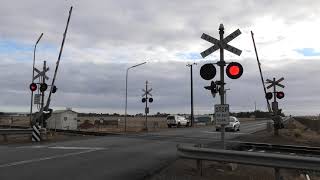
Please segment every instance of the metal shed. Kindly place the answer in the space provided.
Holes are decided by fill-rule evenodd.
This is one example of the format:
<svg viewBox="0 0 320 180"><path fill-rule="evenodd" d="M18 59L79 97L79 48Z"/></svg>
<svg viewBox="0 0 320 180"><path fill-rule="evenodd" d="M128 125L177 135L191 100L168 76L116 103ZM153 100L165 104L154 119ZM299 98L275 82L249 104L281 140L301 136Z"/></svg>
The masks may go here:
<svg viewBox="0 0 320 180"><path fill-rule="evenodd" d="M52 129L73 130L77 130L78 128L78 120L77 122L78 113L74 111L71 110L71 108L67 108L66 110L57 110L53 112L51 117L48 120L47 124L47 128Z"/></svg>

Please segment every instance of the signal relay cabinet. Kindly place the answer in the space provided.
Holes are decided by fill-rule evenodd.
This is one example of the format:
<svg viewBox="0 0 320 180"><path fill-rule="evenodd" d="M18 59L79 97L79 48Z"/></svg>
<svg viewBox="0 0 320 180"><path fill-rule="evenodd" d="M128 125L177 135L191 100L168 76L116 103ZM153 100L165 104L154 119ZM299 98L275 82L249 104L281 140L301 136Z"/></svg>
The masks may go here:
<svg viewBox="0 0 320 180"><path fill-rule="evenodd" d="M78 123L77 121L78 113L69 109L65 109L67 110L58 110L53 112L51 116L47 121L47 128L52 129L71 130L77 130L78 128Z"/></svg>

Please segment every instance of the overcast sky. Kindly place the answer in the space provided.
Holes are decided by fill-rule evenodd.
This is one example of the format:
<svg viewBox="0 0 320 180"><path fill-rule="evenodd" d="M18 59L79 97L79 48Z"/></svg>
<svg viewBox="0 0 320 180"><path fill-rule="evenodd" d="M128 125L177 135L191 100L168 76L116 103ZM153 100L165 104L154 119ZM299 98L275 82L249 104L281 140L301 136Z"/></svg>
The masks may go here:
<svg viewBox="0 0 320 180"><path fill-rule="evenodd" d="M26 1L16 0L0 0L0 93L0 111L28 112L30 108L30 85L32 74L33 47L40 34L45 33L37 47L36 67L42 67L42 61L46 60L50 68L49 75L51 82L70 6L74 7L56 81L58 91L53 95L51 106L54 110L69 107L80 112L124 113L125 99L125 77L127 68L147 60L147 64L129 70L128 89L128 114L144 113L144 105L141 101L142 90L145 86L145 80L149 81L154 101L150 106L150 113L164 112L171 113L190 113L190 69L185 64L196 62L193 70L194 82L194 114L213 113L212 106L220 102L219 98L212 98L210 92L204 89L210 82L202 79L199 74L200 67L206 63L219 61L218 50L204 59L199 54L213 45L200 38L203 32L216 38L220 37L218 30L220 22L224 24L226 36L239 28L242 34L229 43L242 51L241 57L225 51L225 60L229 62L234 61L241 63L244 69L242 77L234 81L226 77L226 87L232 89L227 92L227 101L230 105L231 111L252 111L256 101L257 109L266 110L266 104L250 32L253 31L265 79L285 77L284 86L285 98L281 100L279 105L285 113L294 115L311 114L320 114L320 86L319 82L320 52L320 18L320 0L220 0L134 0L30 0ZM220 78L216 75L215 80Z"/></svg>

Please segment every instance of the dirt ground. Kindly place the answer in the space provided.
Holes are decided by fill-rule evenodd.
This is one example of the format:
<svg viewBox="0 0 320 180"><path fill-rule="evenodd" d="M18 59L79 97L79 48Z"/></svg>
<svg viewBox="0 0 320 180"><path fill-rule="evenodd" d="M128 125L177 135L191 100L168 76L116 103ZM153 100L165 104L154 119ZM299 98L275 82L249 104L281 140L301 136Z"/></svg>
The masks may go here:
<svg viewBox="0 0 320 180"><path fill-rule="evenodd" d="M146 180L218 180L274 180L274 169L272 168L245 165L215 162L211 161L202 161L202 176L197 168L197 164L196 160L182 159L178 159L170 165L166 167L159 172L150 177L147 177ZM291 120L285 129L280 129L278 137L274 137L273 132L263 131L258 132L251 135L243 136L233 140L240 141L245 141L278 144L304 145L311 146L316 146L320 147L320 133L312 131L309 128L294 120ZM305 174L296 170L291 170L281 169L280 174L283 178L283 180L305 180L306 178ZM308 174L311 180L320 180L320 173L316 174Z"/></svg>

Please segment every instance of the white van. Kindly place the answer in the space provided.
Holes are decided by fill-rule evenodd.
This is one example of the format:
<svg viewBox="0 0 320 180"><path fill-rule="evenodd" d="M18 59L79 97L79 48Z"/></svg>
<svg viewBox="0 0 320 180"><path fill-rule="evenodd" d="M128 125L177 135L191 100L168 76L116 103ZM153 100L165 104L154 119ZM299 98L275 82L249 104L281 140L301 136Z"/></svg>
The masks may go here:
<svg viewBox="0 0 320 180"><path fill-rule="evenodd" d="M177 115L169 115L167 118L167 124L170 129L173 126L181 127L182 126L188 127L190 124L189 119L188 121L185 117Z"/></svg>

